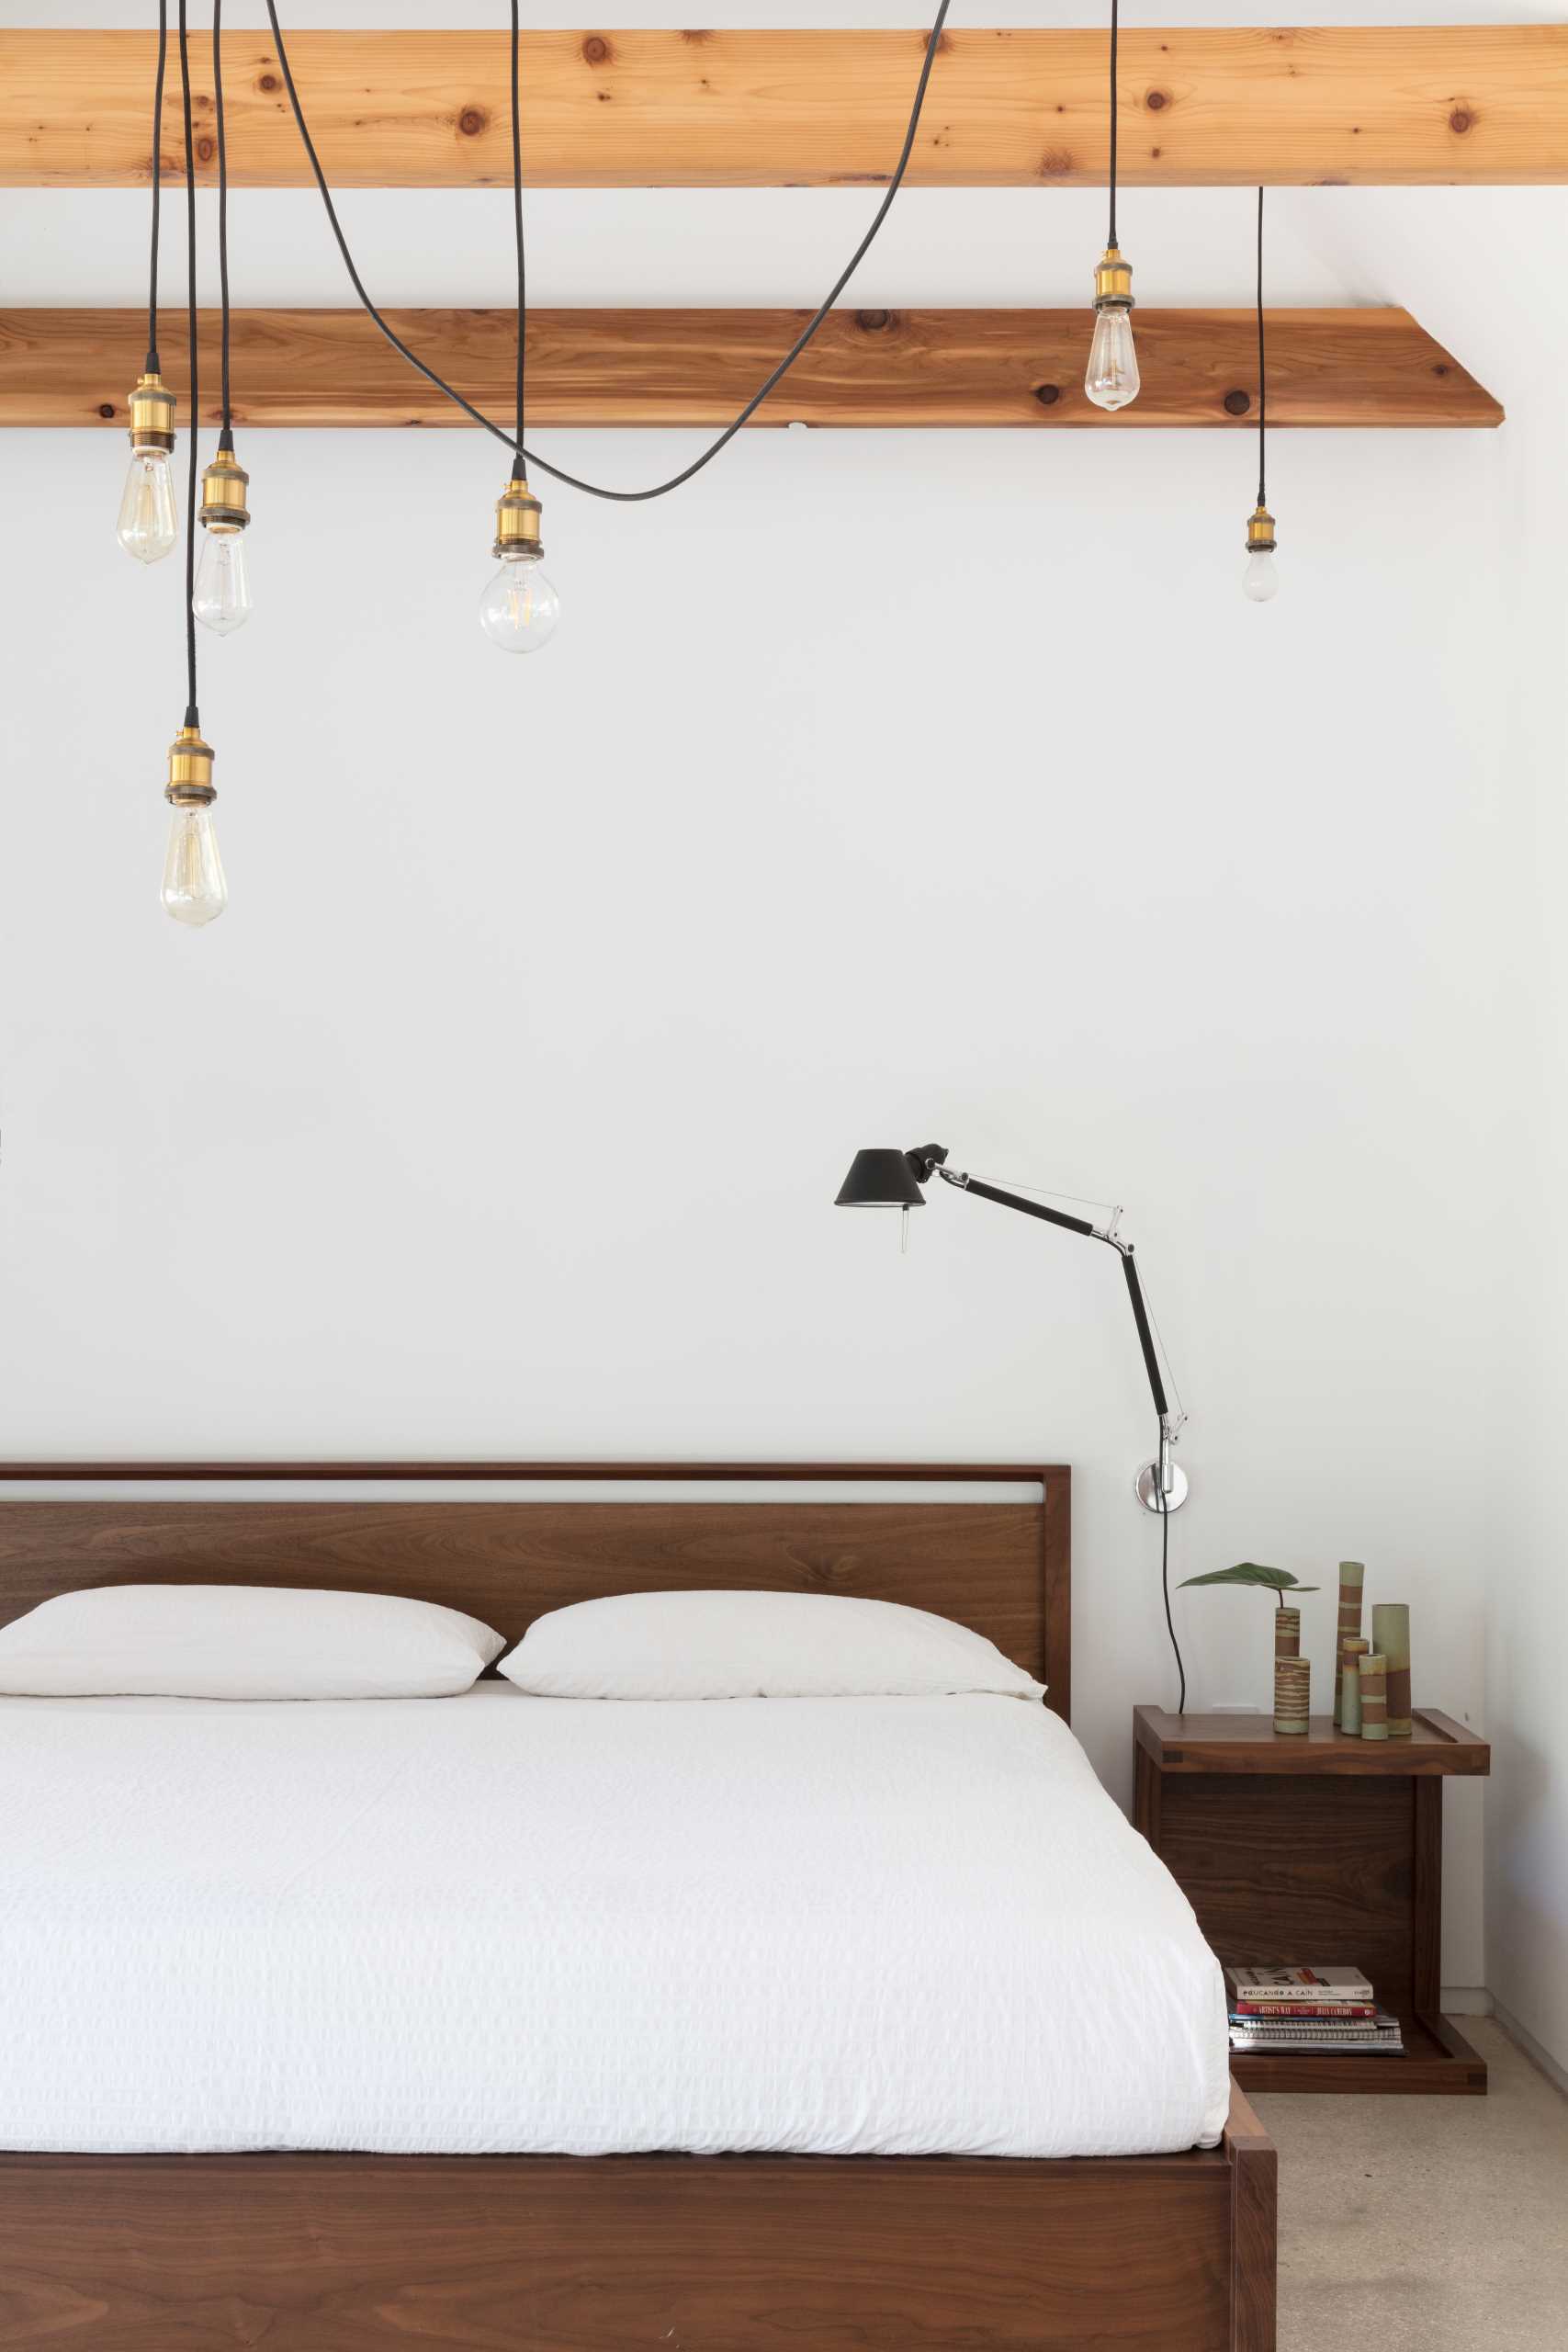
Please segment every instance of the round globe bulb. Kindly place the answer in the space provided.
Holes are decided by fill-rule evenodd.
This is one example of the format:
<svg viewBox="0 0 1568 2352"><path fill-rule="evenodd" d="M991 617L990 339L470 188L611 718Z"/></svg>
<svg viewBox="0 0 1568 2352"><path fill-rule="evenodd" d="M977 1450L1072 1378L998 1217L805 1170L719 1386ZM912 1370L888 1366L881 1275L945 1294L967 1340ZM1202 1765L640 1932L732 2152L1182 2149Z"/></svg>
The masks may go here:
<svg viewBox="0 0 1568 2352"><path fill-rule="evenodd" d="M542 571L538 554L521 549L508 553L480 597L479 611L479 625L491 642L508 651L521 653L536 650L547 641L560 616L560 603L557 592Z"/></svg>

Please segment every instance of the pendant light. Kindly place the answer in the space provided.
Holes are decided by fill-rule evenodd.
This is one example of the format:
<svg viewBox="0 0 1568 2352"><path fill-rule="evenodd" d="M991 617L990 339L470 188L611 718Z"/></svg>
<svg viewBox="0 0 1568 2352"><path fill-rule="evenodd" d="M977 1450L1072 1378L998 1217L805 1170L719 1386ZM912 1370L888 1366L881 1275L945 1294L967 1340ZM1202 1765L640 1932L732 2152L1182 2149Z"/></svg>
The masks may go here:
<svg viewBox="0 0 1568 2352"><path fill-rule="evenodd" d="M1263 295L1263 219L1264 189L1259 186L1257 196L1257 264L1256 305L1258 363L1258 479L1257 504L1247 524L1247 563L1244 578L1244 592L1249 600L1262 604L1274 599L1278 586L1274 562L1276 545L1275 522L1266 504L1266 353Z"/></svg>
<svg viewBox="0 0 1568 2352"><path fill-rule="evenodd" d="M218 241L220 295L220 430L217 451L202 476L200 518L205 537L191 598L196 617L215 633L226 636L243 626L253 609L243 536L250 522L247 497L250 477L235 457L232 430L231 380L231 308L228 263L226 132L221 60L221 0L213 0L214 106L218 175Z"/></svg>
<svg viewBox="0 0 1568 2352"><path fill-rule="evenodd" d="M509 652L525 653L539 650L552 634L561 613L558 594L542 571L541 505L528 487L525 469L525 353L526 292L522 170L519 74L519 0L510 0L510 58L513 206L516 281L515 396L515 451L511 475L497 503L493 553L502 567L482 592L479 608L479 625L490 642Z"/></svg>
<svg viewBox="0 0 1568 2352"><path fill-rule="evenodd" d="M148 341L144 368L129 397L130 458L118 518L117 536L126 551L143 564L159 560L171 551L178 536L169 460L175 446L175 399L162 380L157 345L158 277L161 194L161 130L167 48L167 0L159 0L157 55L152 124L151 241Z"/></svg>
<svg viewBox="0 0 1568 2352"><path fill-rule="evenodd" d="M1120 0L1111 0L1109 91L1109 212L1107 246L1095 272L1095 325L1085 380L1085 395L1098 407L1113 413L1137 398L1140 383L1131 318L1134 303L1131 265L1122 256L1117 241L1116 201L1118 117L1117 79Z"/></svg>
<svg viewBox="0 0 1568 2352"><path fill-rule="evenodd" d="M187 220L187 323L191 419L186 526L186 634L187 693L185 718L169 751L165 797L173 811L161 895L165 912L181 924L199 928L221 914L227 902L227 889L211 816L216 793L212 782L214 752L202 735L198 712L195 596L195 538L197 520L197 422L199 416L198 345L197 299L197 215L192 101L186 0L178 0L178 41L182 85Z"/></svg>

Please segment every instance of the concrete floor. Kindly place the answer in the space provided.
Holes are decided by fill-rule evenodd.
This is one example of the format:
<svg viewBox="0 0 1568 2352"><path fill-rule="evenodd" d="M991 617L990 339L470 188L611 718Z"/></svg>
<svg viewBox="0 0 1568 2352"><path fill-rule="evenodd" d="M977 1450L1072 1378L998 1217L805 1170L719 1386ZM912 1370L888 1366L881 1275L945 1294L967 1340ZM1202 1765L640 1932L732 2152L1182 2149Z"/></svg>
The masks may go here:
<svg viewBox="0 0 1568 2352"><path fill-rule="evenodd" d="M1254 2104L1280 2150L1280 2352L1568 2352L1568 2100L1491 2019L1455 2020L1488 2064L1490 2086L1485 2098L1259 2095Z"/></svg>

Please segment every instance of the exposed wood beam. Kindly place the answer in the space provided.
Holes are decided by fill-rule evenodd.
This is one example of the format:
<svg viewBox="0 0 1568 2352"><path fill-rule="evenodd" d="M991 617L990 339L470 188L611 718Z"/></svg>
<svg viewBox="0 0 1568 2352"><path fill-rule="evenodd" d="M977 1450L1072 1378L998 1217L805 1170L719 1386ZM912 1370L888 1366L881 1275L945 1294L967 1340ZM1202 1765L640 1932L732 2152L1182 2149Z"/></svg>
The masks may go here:
<svg viewBox="0 0 1568 2352"><path fill-rule="evenodd" d="M1122 179L1128 185L1553 183L1568 179L1568 25L1125 30L1122 35ZM534 186L756 186L880 183L900 146L923 44L915 30L536 31L525 39L525 170ZM511 177L504 32L299 30L288 41L301 96L331 180L343 187L495 185ZM909 182L950 186L1094 185L1106 177L1105 34L1098 29L949 30L931 88ZM152 33L20 28L0 33L0 185L135 186L149 179ZM231 174L235 186L304 186L309 176L268 36L237 30L224 36ZM213 170L209 43L193 39L203 175ZM176 74L170 76L163 152L169 178L181 175Z"/></svg>
<svg viewBox="0 0 1568 2352"><path fill-rule="evenodd" d="M1110 419L1086 401L1081 385L1091 324L1087 309L1066 311L845 311L834 313L757 420L766 425L799 420L824 426L1247 426L1256 424L1256 326L1251 311L1137 311L1136 334L1144 389L1134 406ZM788 346L807 314L775 311L536 311L529 321L529 416L534 425L717 425L734 414ZM1402 309L1279 310L1269 316L1269 424L1283 426L1491 426L1503 421L1500 404ZM236 422L263 426L467 425L467 419L402 362L358 311L237 311L231 322ZM0 311L0 426L125 425L127 394L143 359L145 312L48 310ZM389 311L403 338L500 423L511 415L514 322L511 311ZM164 374L185 400L184 314L170 313L160 324ZM202 341L216 349L217 313L202 313Z"/></svg>

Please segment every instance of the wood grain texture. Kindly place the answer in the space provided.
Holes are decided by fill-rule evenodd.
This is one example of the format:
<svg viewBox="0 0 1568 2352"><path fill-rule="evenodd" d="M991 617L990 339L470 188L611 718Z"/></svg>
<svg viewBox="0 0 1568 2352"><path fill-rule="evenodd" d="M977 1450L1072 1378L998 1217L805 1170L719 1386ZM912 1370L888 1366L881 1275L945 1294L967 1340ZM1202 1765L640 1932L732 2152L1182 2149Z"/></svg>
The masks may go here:
<svg viewBox="0 0 1568 2352"><path fill-rule="evenodd" d="M1070 1690L1070 1563L1062 1501L1054 1521L1045 1498L1070 1492L1070 1473L1053 1468L953 1471L976 1489L1031 1476L1043 1484L1038 1502L574 1500L438 1501L0 1501L0 1624L55 1592L124 1581L242 1582L378 1591L441 1601L479 1617L514 1642L540 1612L615 1591L737 1587L852 1594L931 1609L970 1625L1049 1684L1051 1706L1066 1717ZM516 1476L642 1481L649 1475L743 1482L818 1477L812 1465L733 1467L560 1465L513 1466ZM880 1481L903 1476L893 1465L836 1465L822 1475Z"/></svg>
<svg viewBox="0 0 1568 2352"><path fill-rule="evenodd" d="M1329 1716L1313 1716L1307 1736L1275 1735L1268 1718L1189 1713L1185 1715L1142 1704L1134 1709L1134 1738L1166 1774L1295 1774L1306 1777L1430 1778L1486 1775L1490 1770L1490 1744L1439 1710L1416 1709L1411 1737L1372 1743L1336 1730Z"/></svg>
<svg viewBox="0 0 1568 2352"><path fill-rule="evenodd" d="M1234 2082L1224 2144L1232 2163L1233 2352L1276 2352L1277 2204L1278 2153L1240 2086Z"/></svg>
<svg viewBox="0 0 1568 2352"><path fill-rule="evenodd" d="M1234 2339L1265 2351L1264 2336L1232 2339L1234 2160L1230 2148L1164 2157L1074 2160L610 2157L442 2159L296 2155L111 2158L0 2156L0 2303L6 2344L90 2352L227 2352L261 2343L271 2352L379 2352L379 2346L459 2346L479 2352L742 2352L794 2344L822 2352L1080 2352L1089 2344L1154 2352L1228 2352ZM1266 2293L1258 2237L1267 2141L1245 2148L1257 2187L1243 2201L1255 2300Z"/></svg>
<svg viewBox="0 0 1568 2352"><path fill-rule="evenodd" d="M1413 1739L1381 1745L1348 1739L1317 1718L1307 1739L1276 1736L1264 1720L1187 1714L1145 1706L1135 1709L1135 1821L1191 1900L1202 1931L1223 1962L1238 1966L1307 1962L1362 1967L1382 2003L1402 2018L1402 2054L1233 2053L1234 2076L1247 2090L1400 2094L1483 2094L1486 2064L1439 2013L1442 1778L1488 1770L1488 1747L1439 1710L1418 1710Z"/></svg>
<svg viewBox="0 0 1568 2352"><path fill-rule="evenodd" d="M1568 177L1568 27L1543 25L1122 30L1121 181L1125 186L1555 183ZM889 175L901 145L924 46L919 30L534 31L524 38L525 168L532 186L877 186ZM503 31L298 31L288 43L303 105L330 180L340 187L510 185L510 135ZM911 185L1049 187L1102 184L1108 163L1103 27L1064 29L953 28L945 32L908 175ZM0 33L0 185L139 186L151 175L152 32L25 28ZM309 175L268 36L237 29L225 36L224 75L231 176L235 186L304 186ZM214 162L209 44L194 36L198 172L210 179ZM162 149L169 178L181 176L176 77L171 76Z"/></svg>
<svg viewBox="0 0 1568 2352"><path fill-rule="evenodd" d="M754 420L760 425L1142 429L1188 425L1256 432L1256 325L1251 311L1137 311L1136 328L1143 390L1134 406L1111 416L1086 400L1082 382L1093 321L1085 306L1067 311L844 311L834 313ZM527 322L531 425L717 425L733 417L789 347L809 313L780 311L538 311ZM1270 427L1493 427L1504 421L1501 404L1406 312L1396 308L1274 311L1269 319ZM242 425L473 427L466 415L407 366L359 310L239 311L232 317L234 420ZM129 391L143 364L145 311L0 311L0 425L126 427ZM516 320L509 311L389 311L389 321L411 346L499 423L511 417ZM159 332L164 375L186 408L188 380L184 316L166 315ZM201 314L202 347L217 349L218 315ZM215 390L203 414L219 422Z"/></svg>

